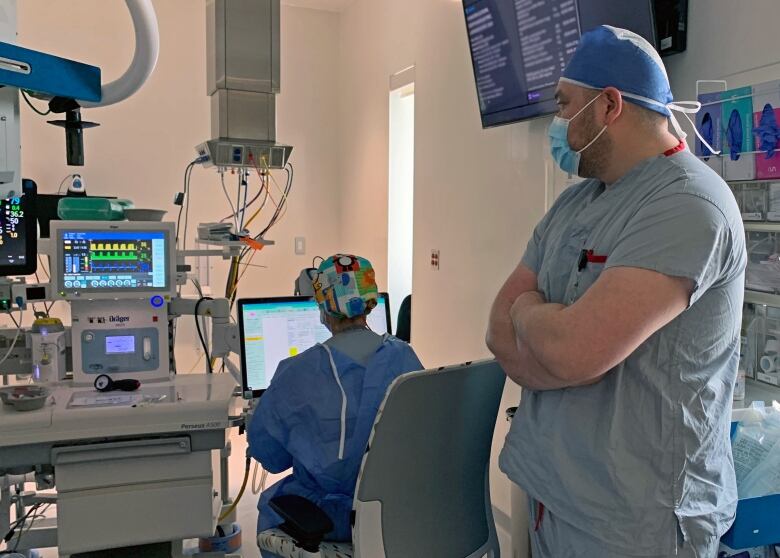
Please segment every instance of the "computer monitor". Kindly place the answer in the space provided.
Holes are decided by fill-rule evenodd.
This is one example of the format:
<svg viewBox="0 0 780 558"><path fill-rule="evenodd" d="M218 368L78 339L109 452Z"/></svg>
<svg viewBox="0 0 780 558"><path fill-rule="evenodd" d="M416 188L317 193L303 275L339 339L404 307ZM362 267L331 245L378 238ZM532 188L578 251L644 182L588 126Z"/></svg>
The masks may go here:
<svg viewBox="0 0 780 558"><path fill-rule="evenodd" d="M124 298L172 295L175 290L175 223L147 222L91 222L55 221L51 223L52 255L52 278L57 296L67 300Z"/></svg>
<svg viewBox="0 0 780 558"><path fill-rule="evenodd" d="M25 179L22 182L22 196L14 196L0 200L0 276L30 275L36 272L37 266L36 204L37 190L35 182Z"/></svg>
<svg viewBox="0 0 780 558"><path fill-rule="evenodd" d="M320 311L316 301L307 297L279 297L269 298L239 299L238 310L240 333L242 348L241 356L244 394L251 391L256 398L269 386L279 364L282 360L300 354L318 343L324 342L332 335L320 320ZM381 335L391 332L389 296L381 292L377 307L368 316L368 325L376 333Z"/></svg>

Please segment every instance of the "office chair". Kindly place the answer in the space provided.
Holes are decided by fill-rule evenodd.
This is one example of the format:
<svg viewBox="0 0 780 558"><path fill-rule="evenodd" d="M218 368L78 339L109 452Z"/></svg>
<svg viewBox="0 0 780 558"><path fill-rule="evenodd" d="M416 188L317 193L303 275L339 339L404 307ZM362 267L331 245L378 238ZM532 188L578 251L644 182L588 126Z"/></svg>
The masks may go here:
<svg viewBox="0 0 780 558"><path fill-rule="evenodd" d="M260 549L291 558L317 557L330 558L501 558L489 494L488 469L493 433L505 380L505 374L494 360L405 374L391 385L376 418L357 482L353 511L353 543L320 542L329 528L329 518L310 501L297 497L286 501L276 497L273 501L274 509L286 521L281 527L260 533L257 538Z"/></svg>
<svg viewBox="0 0 780 558"><path fill-rule="evenodd" d="M411 330L411 309L412 295L408 295L403 301L399 309L396 332L396 337L410 344Z"/></svg>

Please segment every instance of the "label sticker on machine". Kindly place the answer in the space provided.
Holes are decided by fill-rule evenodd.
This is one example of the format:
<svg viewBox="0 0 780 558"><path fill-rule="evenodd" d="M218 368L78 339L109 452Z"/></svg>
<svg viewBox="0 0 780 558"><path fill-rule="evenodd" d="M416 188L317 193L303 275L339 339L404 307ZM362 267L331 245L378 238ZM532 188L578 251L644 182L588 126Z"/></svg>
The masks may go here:
<svg viewBox="0 0 780 558"><path fill-rule="evenodd" d="M81 391L73 394L67 406L69 408L125 407L155 405L172 403L177 400L175 390L170 387L143 387L140 391L129 393L122 392L100 393L93 391Z"/></svg>
<svg viewBox="0 0 780 558"><path fill-rule="evenodd" d="M74 394L67 407L102 407L131 406L140 403L143 399L143 394L97 394L92 392Z"/></svg>

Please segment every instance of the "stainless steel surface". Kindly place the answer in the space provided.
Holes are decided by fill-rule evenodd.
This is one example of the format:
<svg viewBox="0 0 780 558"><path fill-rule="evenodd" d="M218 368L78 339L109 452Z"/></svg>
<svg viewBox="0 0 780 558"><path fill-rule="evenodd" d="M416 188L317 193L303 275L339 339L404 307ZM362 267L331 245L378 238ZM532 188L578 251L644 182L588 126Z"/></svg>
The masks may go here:
<svg viewBox="0 0 780 558"><path fill-rule="evenodd" d="M746 396L744 401L734 402L734 409L741 408L750 406L755 401L761 401L770 406L775 401L780 401L780 388L756 380L746 379Z"/></svg>
<svg viewBox="0 0 780 558"><path fill-rule="evenodd" d="M780 295L770 293L766 293L755 291L745 290L744 300L746 303L759 304L780 308Z"/></svg>
<svg viewBox="0 0 780 558"><path fill-rule="evenodd" d="M268 167L277 169L285 166L292 150L290 146L276 145L276 120L275 97L280 91L280 0L206 0L207 38L207 91L211 98L211 139L197 148L200 155L209 155L209 160L203 164L209 166L241 168L263 168L263 157Z"/></svg>
<svg viewBox="0 0 780 558"><path fill-rule="evenodd" d="M219 89L225 89L274 94L280 92L280 0L207 0L207 92L209 96Z"/></svg>
<svg viewBox="0 0 780 558"><path fill-rule="evenodd" d="M260 141L234 140L227 138L222 138L207 141L196 148L199 155L205 155L210 158L203 166L247 168L264 167L259 161L265 160L270 169L281 169L286 165L293 148L290 146ZM250 162L250 152L252 161Z"/></svg>
<svg viewBox="0 0 780 558"><path fill-rule="evenodd" d="M745 222L744 225L745 230L749 232L780 232L780 222Z"/></svg>
<svg viewBox="0 0 780 558"><path fill-rule="evenodd" d="M276 138L276 124L275 95L271 94L219 89L211 97L211 138L222 138L260 140L275 142Z"/></svg>

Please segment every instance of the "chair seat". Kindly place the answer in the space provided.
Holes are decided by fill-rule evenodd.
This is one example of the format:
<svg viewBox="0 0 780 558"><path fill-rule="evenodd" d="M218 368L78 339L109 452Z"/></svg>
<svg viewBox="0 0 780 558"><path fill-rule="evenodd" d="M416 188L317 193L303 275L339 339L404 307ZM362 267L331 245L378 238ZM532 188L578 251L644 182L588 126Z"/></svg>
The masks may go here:
<svg viewBox="0 0 780 558"><path fill-rule="evenodd" d="M288 558L299 558L302 554L301 549L295 547L293 540L279 529L269 529L258 534L257 539L257 543L259 548L279 555ZM321 543L320 551L322 558L353 558L353 547L352 543L347 543L329 542L325 541Z"/></svg>

